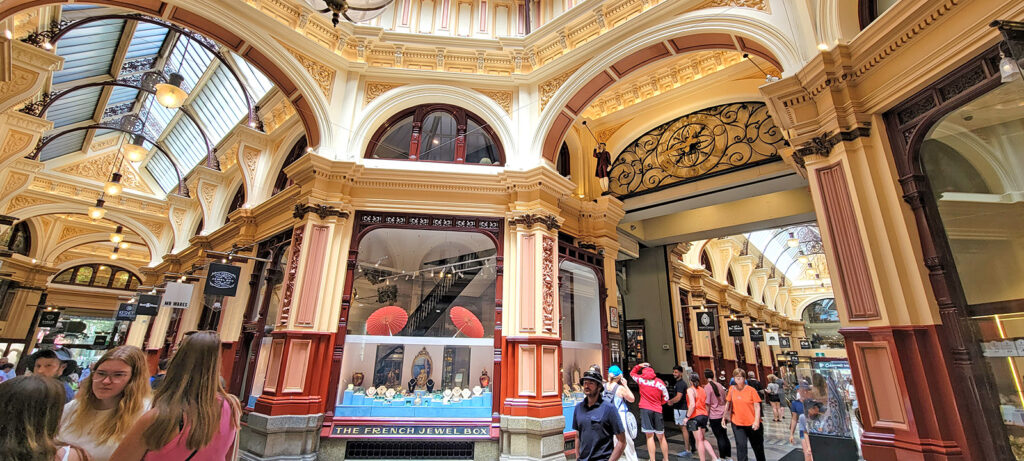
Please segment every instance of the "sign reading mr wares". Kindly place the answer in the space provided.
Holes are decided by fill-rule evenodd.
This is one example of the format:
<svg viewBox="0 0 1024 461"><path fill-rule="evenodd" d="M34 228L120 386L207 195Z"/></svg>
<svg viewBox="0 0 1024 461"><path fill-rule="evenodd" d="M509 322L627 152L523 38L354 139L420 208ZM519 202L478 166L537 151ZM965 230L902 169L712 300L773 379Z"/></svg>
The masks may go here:
<svg viewBox="0 0 1024 461"><path fill-rule="evenodd" d="M715 315L707 311L702 312L697 312L696 315L697 331L715 331L717 326L715 320Z"/></svg>
<svg viewBox="0 0 1024 461"><path fill-rule="evenodd" d="M744 334L743 322L740 320L731 320L727 322L728 333L730 337L742 337Z"/></svg>
<svg viewBox="0 0 1024 461"><path fill-rule="evenodd" d="M215 263L211 263L207 272L206 283L204 293L208 295L235 296L237 291L241 267L237 266Z"/></svg>

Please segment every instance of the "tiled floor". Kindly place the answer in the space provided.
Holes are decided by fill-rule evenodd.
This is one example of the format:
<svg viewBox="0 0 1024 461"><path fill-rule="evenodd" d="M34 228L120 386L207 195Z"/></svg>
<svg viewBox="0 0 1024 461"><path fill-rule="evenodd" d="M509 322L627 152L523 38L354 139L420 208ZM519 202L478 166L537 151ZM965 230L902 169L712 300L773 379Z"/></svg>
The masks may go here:
<svg viewBox="0 0 1024 461"><path fill-rule="evenodd" d="M795 444L790 445L788 441L790 420L789 415L781 422L765 421L765 452L767 461L778 461L791 452L795 450L799 453L803 453L799 450L799 440L795 440ZM697 454L689 458L680 458L676 455L685 449L682 433L676 425L670 422L666 422L666 434L669 443L670 461L683 460L698 460ZM641 432L635 442L640 460L650 460L647 450L645 437ZM731 429L727 430L733 450L732 459L736 458L736 446ZM706 433L717 453L717 445L712 433L709 429ZM748 456L751 461L755 460L752 449L748 447ZM657 461L663 461L659 448ZM802 455L794 457L803 461Z"/></svg>

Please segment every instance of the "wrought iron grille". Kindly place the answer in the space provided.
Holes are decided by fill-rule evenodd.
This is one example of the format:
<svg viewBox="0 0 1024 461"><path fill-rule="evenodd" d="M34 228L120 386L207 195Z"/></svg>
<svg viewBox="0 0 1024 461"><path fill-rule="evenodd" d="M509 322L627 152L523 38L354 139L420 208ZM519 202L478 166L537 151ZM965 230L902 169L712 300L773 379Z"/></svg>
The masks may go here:
<svg viewBox="0 0 1024 461"><path fill-rule="evenodd" d="M634 141L617 156L610 170L609 189L612 195L622 198L644 194L668 187L770 162L780 160L779 148L788 145L768 113L764 103L742 102L711 107L674 119L651 130Z"/></svg>
<svg viewBox="0 0 1024 461"><path fill-rule="evenodd" d="M473 460L474 442L456 441L349 441L346 446L346 452L345 459L359 460L366 459L395 459L466 460Z"/></svg>

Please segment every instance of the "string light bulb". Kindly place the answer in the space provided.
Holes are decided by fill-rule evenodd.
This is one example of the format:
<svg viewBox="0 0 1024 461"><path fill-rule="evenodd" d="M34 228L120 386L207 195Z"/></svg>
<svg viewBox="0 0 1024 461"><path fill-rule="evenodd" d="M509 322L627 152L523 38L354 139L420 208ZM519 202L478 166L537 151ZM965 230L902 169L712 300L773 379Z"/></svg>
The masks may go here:
<svg viewBox="0 0 1024 461"><path fill-rule="evenodd" d="M130 243L126 241L123 241L118 244L118 246L119 248L124 249L128 249L131 245Z"/></svg>
<svg viewBox="0 0 1024 461"><path fill-rule="evenodd" d="M112 253L110 254L109 259L113 260L117 260L119 256L118 254L119 248L115 246L113 249Z"/></svg>

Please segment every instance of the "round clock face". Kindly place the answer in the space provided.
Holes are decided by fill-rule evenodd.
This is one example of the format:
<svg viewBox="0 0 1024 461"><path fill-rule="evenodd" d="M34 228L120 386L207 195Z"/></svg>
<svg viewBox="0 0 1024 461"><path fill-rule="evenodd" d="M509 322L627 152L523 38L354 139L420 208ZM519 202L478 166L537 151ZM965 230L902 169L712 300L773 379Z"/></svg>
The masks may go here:
<svg viewBox="0 0 1024 461"><path fill-rule="evenodd" d="M715 144L715 136L706 125L698 123L690 123L677 128L671 127L664 133L659 141L659 164L666 173L678 177L691 177L700 173L702 164L711 157Z"/></svg>

